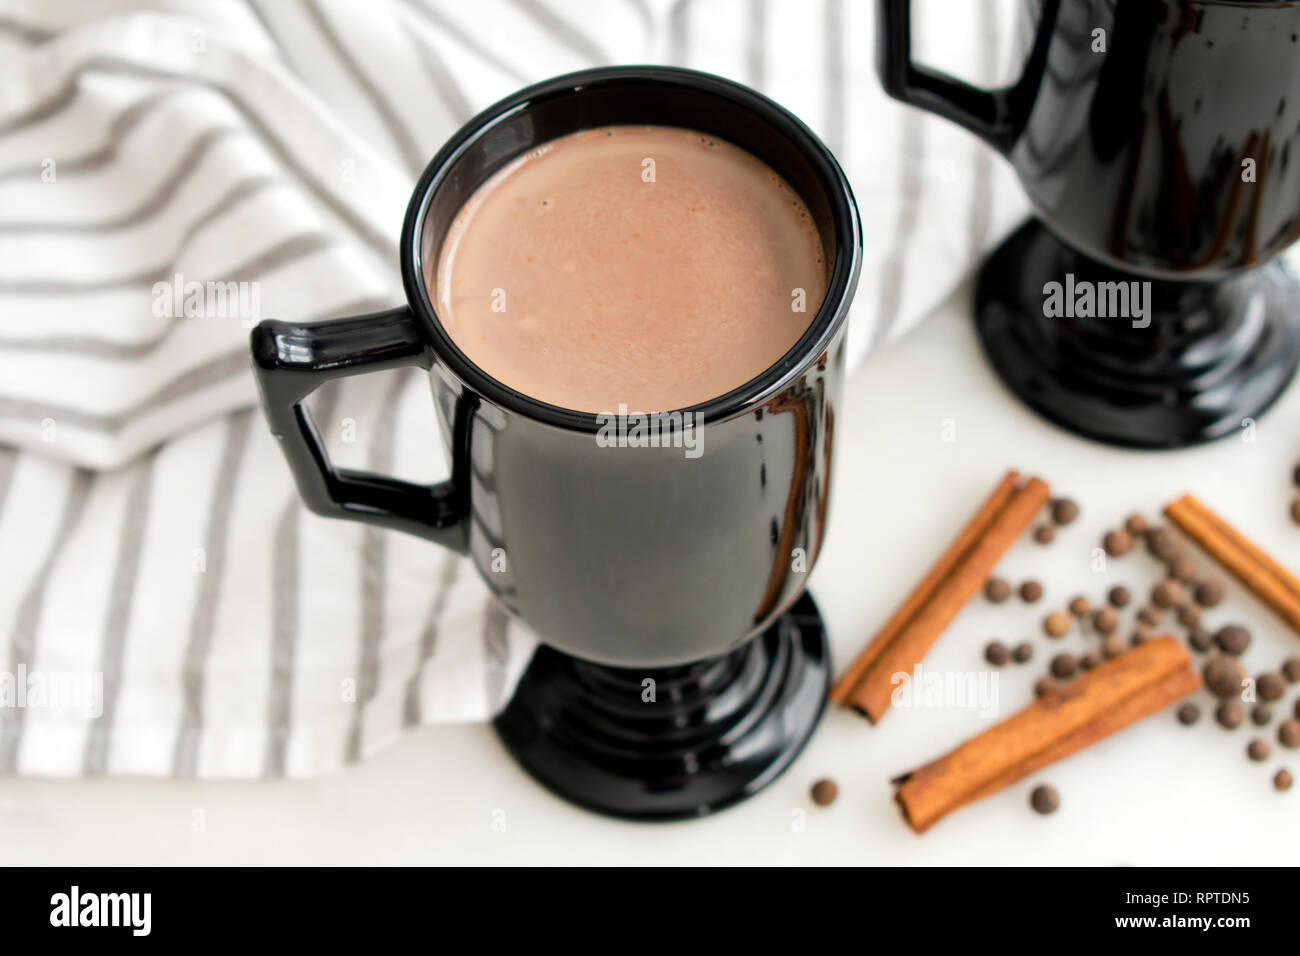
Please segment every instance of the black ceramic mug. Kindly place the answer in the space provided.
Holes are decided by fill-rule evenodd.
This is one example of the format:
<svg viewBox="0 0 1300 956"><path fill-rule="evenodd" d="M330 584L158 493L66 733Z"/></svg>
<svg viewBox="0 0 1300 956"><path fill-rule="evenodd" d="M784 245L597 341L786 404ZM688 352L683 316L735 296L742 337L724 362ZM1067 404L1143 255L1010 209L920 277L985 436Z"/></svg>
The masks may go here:
<svg viewBox="0 0 1300 956"><path fill-rule="evenodd" d="M1300 293L1292 276L1272 260L1300 236L1300 132L1300 3L1254 0L1025 0L1019 5L1021 74L1008 88L982 90L912 60L909 0L880 0L878 66L888 93L967 127L1009 160L1033 205L1037 216L988 259L977 288L976 315L981 342L999 374L1021 398L1052 419L1090 437L1137 447L1171 447L1223 436L1264 411L1288 384L1300 358ZM1107 297L1110 314L1079 315L1044 309L1047 284Z"/></svg>
<svg viewBox="0 0 1300 956"><path fill-rule="evenodd" d="M791 617L825 536L835 413L842 386L846 316L860 271L861 229L848 182L827 148L794 116L753 90L711 75L664 67L615 67L585 71L537 84L486 109L454 135L428 166L415 188L400 241L401 269L409 305L387 312L314 324L262 321L252 333L252 350L266 417L280 442L306 504L315 512L408 532L469 555L494 594L554 651L539 651L500 727L510 748L547 784L587 806L625 815L672 817L724 805L762 785L788 763L810 732L824 701L829 665L810 601ZM587 128L626 124L676 126L715 135L751 152L784 178L806 202L827 254L827 293L804 335L776 364L748 383L690 409L699 454L689 456L679 442L659 447L607 447L598 416L542 403L489 376L458 349L444 329L429 293L431 274L454 216L478 186L511 161L544 142ZM324 380L400 366L427 368L451 466L450 478L431 487L331 466L302 402ZM610 741L621 733L628 753L640 749L652 759L609 769ZM671 690L675 703L646 708L641 700L645 680ZM580 727L560 742L537 740L585 707Z"/></svg>

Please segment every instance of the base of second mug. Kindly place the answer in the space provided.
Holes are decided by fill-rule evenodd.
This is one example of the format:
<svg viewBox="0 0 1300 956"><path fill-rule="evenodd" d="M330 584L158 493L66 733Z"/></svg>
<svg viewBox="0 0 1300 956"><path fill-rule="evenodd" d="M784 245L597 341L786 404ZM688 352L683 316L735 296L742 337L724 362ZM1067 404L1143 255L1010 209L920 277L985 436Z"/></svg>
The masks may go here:
<svg viewBox="0 0 1300 956"><path fill-rule="evenodd" d="M1096 262L1066 245L1037 220L1030 220L990 255L981 268L976 289L975 324L981 346L1002 381L1025 403L1051 421L1086 438L1120 446L1148 449L1177 448L1214 440L1240 430L1266 411L1288 386L1300 361L1300 285L1286 267L1276 262L1218 281L1149 281L1144 327L1134 327L1132 315L1102 318L1061 315L1047 308L1049 283L1060 286L1062 306L1075 290L1089 286L1096 304L1103 288L1145 282L1144 277Z"/></svg>
<svg viewBox="0 0 1300 956"><path fill-rule="evenodd" d="M664 669L622 669L582 661L541 646L520 681L514 699L493 723L504 746L534 778L559 796L586 809L621 818L647 821L695 818L723 809L765 788L791 765L811 736L824 710L832 672L821 616L806 592L774 625L730 653L698 663Z"/></svg>

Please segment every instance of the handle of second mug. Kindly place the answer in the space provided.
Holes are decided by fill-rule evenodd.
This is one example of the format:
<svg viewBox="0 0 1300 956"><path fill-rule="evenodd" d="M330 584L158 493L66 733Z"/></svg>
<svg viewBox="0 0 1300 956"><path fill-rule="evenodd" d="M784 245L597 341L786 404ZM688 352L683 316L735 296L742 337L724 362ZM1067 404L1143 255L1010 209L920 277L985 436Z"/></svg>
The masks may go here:
<svg viewBox="0 0 1300 956"><path fill-rule="evenodd" d="M389 311L310 324L264 320L250 333L253 364L266 418L283 451L305 504L317 514L369 523L423 537L461 553L467 552L467 497L456 478L464 473L467 450L460 434L453 436L452 478L432 485L422 485L368 472L333 468L303 400L325 381L361 373L411 366L429 369L433 362L432 352L413 313L405 306ZM465 417L458 408L454 429L463 433Z"/></svg>
<svg viewBox="0 0 1300 956"><path fill-rule="evenodd" d="M917 66L911 61L911 33L910 0L878 0L877 45L877 69L886 92L892 97L955 122L977 135L1001 153L1007 154L1023 129L1046 62L1047 41L1054 26L1059 0L1046 0L1031 53L1020 79L1014 86L1003 89L984 90L940 72Z"/></svg>

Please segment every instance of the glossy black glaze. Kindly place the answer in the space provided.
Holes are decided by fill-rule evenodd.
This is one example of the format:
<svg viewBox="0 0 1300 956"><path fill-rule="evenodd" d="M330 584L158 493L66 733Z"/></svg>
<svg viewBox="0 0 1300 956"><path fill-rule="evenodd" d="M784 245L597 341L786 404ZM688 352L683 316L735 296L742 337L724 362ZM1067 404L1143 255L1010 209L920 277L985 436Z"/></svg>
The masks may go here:
<svg viewBox="0 0 1300 956"><path fill-rule="evenodd" d="M1135 330L1113 320L1047 318L1042 309L1044 283L1067 273L1092 282L1128 281L1132 276L1091 260L1062 242L1035 220L1025 225L989 257L980 274L976 292L976 320L979 339L994 368L1015 393L1045 417L1084 436L1130 447L1174 447L1225 436L1265 412L1291 379L1300 360L1300 323L1295 322L1298 300L1296 278L1278 262L1216 282L1152 282L1152 328Z"/></svg>
<svg viewBox="0 0 1300 956"><path fill-rule="evenodd" d="M1045 227L1084 256L1083 267L1121 281L1218 282L1263 266L1300 237L1300 156L1290 154L1300 143L1300 3L1181 0L1024 0L1019 50L1025 70L1008 90L982 91L908 62L907 0L881 0L880 72L890 93L967 126L1009 158ZM1287 384L1294 360L1296 311L1300 303L1289 281L1276 272L1218 292L1196 285L1183 292L1168 286L1155 294L1165 305L1145 337L1132 335L1123 319L1109 326L1058 318L1067 327L1052 337L1074 342L1073 351L1038 353L1024 345L1045 335L1042 286L1065 275L1046 271L1076 260L1045 251L1019 276L1009 259L1032 245L1012 241L996 253L981 277L979 331L999 373L1021 397L1062 424L1090 437L1138 447L1173 447L1217 437L1270 404ZM1142 366L1144 381L1115 390L1092 370L1112 364L1117 354ZM1248 290L1269 290L1265 329L1245 305ZM1149 401L1157 392L1185 406L1162 414ZM1243 181L1244 160L1254 160L1255 182ZM1038 328L1017 328L1005 312L1019 308L1019 321ZM1264 384L1249 373L1261 363L1268 368ZM1105 52L1094 50L1097 30L1104 31ZM1215 369L1204 365L1206 355L1217 355Z"/></svg>
<svg viewBox="0 0 1300 956"><path fill-rule="evenodd" d="M791 764L810 737L824 709L831 673L822 622L808 593L760 636L725 655L691 665L661 670L621 669L586 663L542 647L525 673L509 706L494 723L506 747L533 776L556 793L591 810L616 816L648 820L695 818L724 808L765 787Z"/></svg>
<svg viewBox="0 0 1300 956"><path fill-rule="evenodd" d="M307 505L319 513L410 532L468 553L495 596L558 653L543 650L522 686L532 708L553 699L545 685L570 673L599 674L600 668L557 661L562 655L619 668L678 668L735 651L737 660L762 661L776 633L783 648L796 626L782 617L802 595L825 535L835 413L842 390L845 322L861 265L861 229L849 185L831 154L798 119L750 89L704 73L660 67L613 67L556 78L509 97L468 122L433 159L416 187L400 242L401 266L410 309L310 325L264 320L252 333L252 351L263 404ZM763 159L800 193L821 233L830 271L826 299L799 342L771 370L731 392L686 411L701 415L702 454L689 458L682 447L601 448L597 417L540 403L491 378L469 361L443 331L428 293L427 279L454 214L479 184L512 159L539 144L581 129L614 124L661 124L692 128L730 141ZM431 487L332 468L300 403L324 379L403 365L430 368L435 406L453 463L451 479ZM767 772L728 774L688 798L716 806L753 791L797 753L818 715L807 707L808 680L825 690L826 652L809 636L797 681L779 664L747 665L758 681L751 720L784 733L763 736ZM697 695L703 709L688 719L705 733L721 706L701 677ZM592 807L607 800L599 793L565 793ZM506 729L507 744L522 757L522 744ZM787 709L772 704L799 686ZM735 687L718 689L731 702ZM646 738L647 753L661 746Z"/></svg>

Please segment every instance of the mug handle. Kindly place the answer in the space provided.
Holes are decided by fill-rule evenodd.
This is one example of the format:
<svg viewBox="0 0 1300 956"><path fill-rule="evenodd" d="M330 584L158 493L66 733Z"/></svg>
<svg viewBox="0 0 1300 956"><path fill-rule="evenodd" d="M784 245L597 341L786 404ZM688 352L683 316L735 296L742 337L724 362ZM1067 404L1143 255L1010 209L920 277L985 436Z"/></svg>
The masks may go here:
<svg viewBox="0 0 1300 956"><path fill-rule="evenodd" d="M303 402L324 381L363 373L403 367L432 368L433 355L421 328L408 306L388 311L310 324L265 320L251 331L253 365L265 415L284 453L305 505L322 516L350 519L416 535L466 554L468 499L464 479L468 462L468 401L459 400L454 420L452 477L432 485L421 485L368 472L332 467L313 421Z"/></svg>
<svg viewBox="0 0 1300 956"><path fill-rule="evenodd" d="M914 65L910 57L911 37L910 0L878 0L877 47L877 69L885 90L890 96L959 124L1005 155L1023 131L1046 65L1047 45L1053 30L1059 8L1059 0L1045 0L1032 49L1021 76L1015 85L1002 89L984 90L943 73Z"/></svg>

